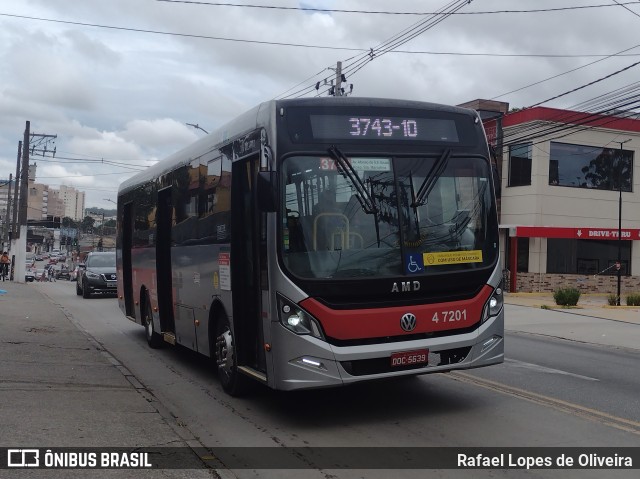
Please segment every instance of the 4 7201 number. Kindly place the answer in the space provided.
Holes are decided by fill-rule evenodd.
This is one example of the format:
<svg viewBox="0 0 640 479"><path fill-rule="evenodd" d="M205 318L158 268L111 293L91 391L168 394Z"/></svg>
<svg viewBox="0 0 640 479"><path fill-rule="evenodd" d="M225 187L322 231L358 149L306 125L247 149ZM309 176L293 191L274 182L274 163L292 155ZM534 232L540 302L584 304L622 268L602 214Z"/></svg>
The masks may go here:
<svg viewBox="0 0 640 479"><path fill-rule="evenodd" d="M437 312L435 312L432 318L432 322L438 323L443 322L452 322L467 321L467 309L458 309L456 310L448 310Z"/></svg>

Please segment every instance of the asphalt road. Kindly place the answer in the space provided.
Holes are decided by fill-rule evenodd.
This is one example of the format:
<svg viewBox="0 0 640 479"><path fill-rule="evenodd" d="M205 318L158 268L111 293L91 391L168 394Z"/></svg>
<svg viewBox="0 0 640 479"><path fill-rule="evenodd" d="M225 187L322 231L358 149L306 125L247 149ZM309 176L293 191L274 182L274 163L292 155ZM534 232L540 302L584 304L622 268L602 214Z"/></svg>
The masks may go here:
<svg viewBox="0 0 640 479"><path fill-rule="evenodd" d="M148 349L143 328L123 317L114 298L83 299L76 295L74 283L62 281L34 285L60 306L76 325L90 334L133 373L137 379L153 396L156 405L166 418L189 430L199 443L208 447L231 446L287 446L296 455L296 449L312 446L427 447L444 446L619 447L640 445L639 390L637 368L640 351L588 344L523 333L509 333L507 337L507 360L504 365L484 369L372 383L337 389L283 393L259 387L248 398L232 398L223 393L209 361L179 348ZM458 477L599 478L636 477L637 471L587 470L472 470L439 470L436 474L412 470L260 470L243 469L233 471L237 477L319 478ZM547 312L531 311L538 316Z"/></svg>
<svg viewBox="0 0 640 479"><path fill-rule="evenodd" d="M505 345L506 351L506 362L494 368L487 368L474 371L474 375L526 390L575 405L579 408L593 409L605 415L621 419L622 423L629 421L635 422L640 433L640 375L638 371L640 351L563 340L517 332L507 333Z"/></svg>

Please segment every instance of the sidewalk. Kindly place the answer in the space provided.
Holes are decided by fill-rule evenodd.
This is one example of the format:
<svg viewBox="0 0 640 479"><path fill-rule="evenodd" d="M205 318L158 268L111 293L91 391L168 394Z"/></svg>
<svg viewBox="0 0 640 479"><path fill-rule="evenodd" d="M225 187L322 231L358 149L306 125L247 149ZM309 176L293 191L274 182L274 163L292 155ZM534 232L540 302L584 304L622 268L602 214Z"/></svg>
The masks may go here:
<svg viewBox="0 0 640 479"><path fill-rule="evenodd" d="M195 470L203 465L188 447L191 438L180 436L188 434L165 418L170 417L156 400L128 370L84 332L79 329L63 310L41 294L34 285L0 281L0 315L1 332L0 339L0 416L1 447L16 448L109 447L126 448L132 451L137 447L175 447L188 453L190 470L128 470L116 471L103 469L72 472L68 470L20 469L0 471L2 477L85 477L98 478L127 477L210 478L215 476L211 470ZM6 464L6 457L1 457L0 464Z"/></svg>
<svg viewBox="0 0 640 479"><path fill-rule="evenodd" d="M581 295L576 307L565 307L556 305L552 293L505 293L505 304L524 306L535 308L545 308L580 315L636 324L640 324L640 306L624 306L624 297L622 306L608 306L608 294L585 294Z"/></svg>
<svg viewBox="0 0 640 479"><path fill-rule="evenodd" d="M602 294L582 295L576 307L564 307L556 305L551 294L507 293L505 297L506 308L505 315L505 330L528 333L578 342L640 351L638 340L640 336L640 307L608 306L607 295Z"/></svg>

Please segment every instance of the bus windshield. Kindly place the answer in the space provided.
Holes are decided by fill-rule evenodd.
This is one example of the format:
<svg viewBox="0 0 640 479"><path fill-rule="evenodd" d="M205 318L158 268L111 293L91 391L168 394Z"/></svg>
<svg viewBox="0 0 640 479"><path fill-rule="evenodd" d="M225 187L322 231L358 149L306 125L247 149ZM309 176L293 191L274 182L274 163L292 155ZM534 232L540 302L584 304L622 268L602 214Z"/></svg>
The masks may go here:
<svg viewBox="0 0 640 479"><path fill-rule="evenodd" d="M494 235L495 212L490 180L490 167L486 158L454 155L446 149L440 156L418 157L346 157L331 150L327 156L294 156L284 159L282 166L283 204L280 236L283 264L290 273L301 278L359 278L407 275L429 275L495 265L498 253L498 238Z"/></svg>

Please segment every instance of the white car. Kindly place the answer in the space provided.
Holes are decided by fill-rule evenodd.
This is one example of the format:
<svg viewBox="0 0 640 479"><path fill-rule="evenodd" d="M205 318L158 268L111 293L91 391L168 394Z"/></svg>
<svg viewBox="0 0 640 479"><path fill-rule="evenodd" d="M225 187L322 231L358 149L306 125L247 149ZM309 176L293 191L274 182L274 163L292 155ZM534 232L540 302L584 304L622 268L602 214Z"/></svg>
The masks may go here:
<svg viewBox="0 0 640 479"><path fill-rule="evenodd" d="M33 263L29 261L27 261L25 267L26 267L25 272L25 282L32 282L35 280L36 276L36 271L34 267L33 268Z"/></svg>

